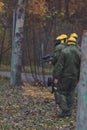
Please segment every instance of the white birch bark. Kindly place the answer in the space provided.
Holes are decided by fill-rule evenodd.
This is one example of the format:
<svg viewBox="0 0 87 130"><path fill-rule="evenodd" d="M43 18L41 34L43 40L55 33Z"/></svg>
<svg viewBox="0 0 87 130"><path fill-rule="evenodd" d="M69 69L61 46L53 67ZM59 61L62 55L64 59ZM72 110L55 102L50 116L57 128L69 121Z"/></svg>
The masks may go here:
<svg viewBox="0 0 87 130"><path fill-rule="evenodd" d="M10 86L16 86L20 85L21 81L21 75L22 59L22 52L23 36L23 31L25 16L26 0L18 0L17 11L16 9L14 16L15 14L15 19L12 20L15 20L13 28L14 32L13 33L12 48L12 52L11 65L11 73Z"/></svg>

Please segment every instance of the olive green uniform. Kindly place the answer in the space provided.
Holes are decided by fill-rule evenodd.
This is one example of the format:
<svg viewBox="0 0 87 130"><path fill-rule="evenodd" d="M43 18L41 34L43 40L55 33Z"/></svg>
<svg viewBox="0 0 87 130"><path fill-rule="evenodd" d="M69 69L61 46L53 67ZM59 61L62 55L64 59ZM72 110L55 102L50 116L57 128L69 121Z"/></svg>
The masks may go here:
<svg viewBox="0 0 87 130"><path fill-rule="evenodd" d="M58 101L57 102L63 111L71 111L72 107L75 88L77 84L79 76L80 66L80 61L81 53L79 49L78 49L76 45L70 44L72 45L66 45L68 46L64 49L63 49L57 62L54 69L53 73L53 77L57 79L58 79L57 91L56 93L58 92L59 94L57 98ZM56 99L56 94L55 97Z"/></svg>
<svg viewBox="0 0 87 130"><path fill-rule="evenodd" d="M61 43L55 47L53 58L52 63L55 67L55 63L56 64L58 59L61 52L67 45L66 43Z"/></svg>

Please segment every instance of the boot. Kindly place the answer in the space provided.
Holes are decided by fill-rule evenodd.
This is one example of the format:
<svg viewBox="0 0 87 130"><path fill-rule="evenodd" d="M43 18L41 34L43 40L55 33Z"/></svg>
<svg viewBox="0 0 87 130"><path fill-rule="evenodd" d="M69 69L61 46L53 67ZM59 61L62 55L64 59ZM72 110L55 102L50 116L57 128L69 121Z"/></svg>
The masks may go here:
<svg viewBox="0 0 87 130"><path fill-rule="evenodd" d="M62 111L62 113L57 116L60 117L64 117L71 116L71 112L69 111Z"/></svg>

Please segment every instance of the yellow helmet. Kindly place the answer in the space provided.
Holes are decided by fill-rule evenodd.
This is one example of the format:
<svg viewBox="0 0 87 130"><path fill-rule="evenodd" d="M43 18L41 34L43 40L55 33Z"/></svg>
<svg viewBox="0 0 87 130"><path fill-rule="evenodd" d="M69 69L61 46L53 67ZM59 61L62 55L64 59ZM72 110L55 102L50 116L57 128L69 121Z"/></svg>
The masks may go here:
<svg viewBox="0 0 87 130"><path fill-rule="evenodd" d="M73 33L69 36L71 37L78 38L78 35L75 33Z"/></svg>
<svg viewBox="0 0 87 130"><path fill-rule="evenodd" d="M65 34L62 34L56 38L56 40L60 40L62 42L60 43L65 43L65 40L69 37Z"/></svg>
<svg viewBox="0 0 87 130"><path fill-rule="evenodd" d="M69 37L67 40L67 44L76 44L76 39L73 37Z"/></svg>
<svg viewBox="0 0 87 130"><path fill-rule="evenodd" d="M61 43L65 43L65 40L69 37L65 34L62 34L60 35L55 39L61 41Z"/></svg>
<svg viewBox="0 0 87 130"><path fill-rule="evenodd" d="M60 36L61 35L57 36L57 37L54 41L54 45L56 46L60 44L61 43Z"/></svg>
<svg viewBox="0 0 87 130"><path fill-rule="evenodd" d="M62 34L60 37L61 40L66 39L67 39L68 36L66 34Z"/></svg>
<svg viewBox="0 0 87 130"><path fill-rule="evenodd" d="M66 34L62 34L60 35L55 39L58 40L62 40L67 38L68 36Z"/></svg>
<svg viewBox="0 0 87 130"><path fill-rule="evenodd" d="M61 40L61 35L60 35L55 39L57 40Z"/></svg>
<svg viewBox="0 0 87 130"><path fill-rule="evenodd" d="M69 37L65 34L63 34L61 36L60 35L61 43L65 43L67 38Z"/></svg>

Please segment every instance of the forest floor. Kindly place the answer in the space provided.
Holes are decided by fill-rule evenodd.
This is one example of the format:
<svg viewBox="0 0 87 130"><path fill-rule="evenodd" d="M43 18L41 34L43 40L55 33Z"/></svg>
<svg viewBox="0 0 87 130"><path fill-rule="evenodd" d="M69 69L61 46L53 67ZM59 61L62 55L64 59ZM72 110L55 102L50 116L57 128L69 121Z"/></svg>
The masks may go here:
<svg viewBox="0 0 87 130"><path fill-rule="evenodd" d="M76 122L76 105L73 111L72 117L58 118L58 114L59 108L55 103L54 96L47 87L40 86L37 84L33 85L25 82L23 85L18 88L19 87L11 88L9 87L8 82L6 85L0 84L0 130L75 130ZM0 78L0 83L3 79L4 78Z"/></svg>

